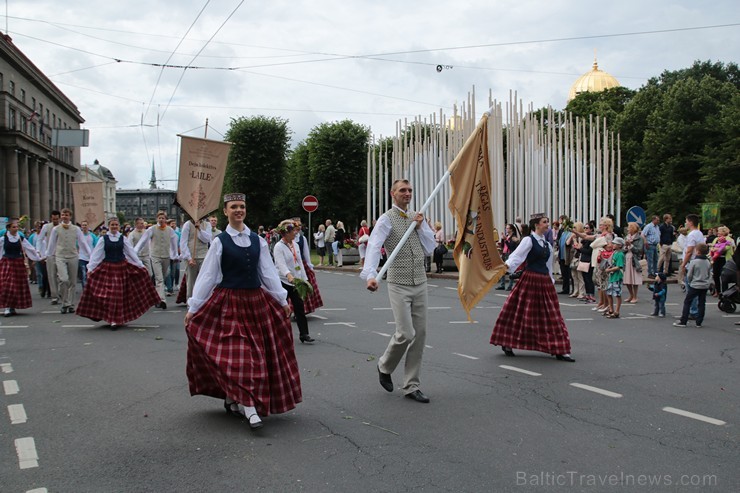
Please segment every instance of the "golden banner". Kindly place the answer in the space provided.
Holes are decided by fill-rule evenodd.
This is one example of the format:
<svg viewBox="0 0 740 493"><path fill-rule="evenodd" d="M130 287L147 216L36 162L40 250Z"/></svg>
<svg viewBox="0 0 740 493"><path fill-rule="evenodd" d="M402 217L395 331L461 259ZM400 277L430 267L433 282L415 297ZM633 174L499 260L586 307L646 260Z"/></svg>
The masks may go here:
<svg viewBox="0 0 740 493"><path fill-rule="evenodd" d="M449 168L450 173L451 193L449 207L455 218L458 229L453 254L459 272L458 293L462 305L470 319L470 312L504 274L507 268L500 256L496 244L490 188L490 172L487 143L488 125L488 118L485 114Z"/></svg>
<svg viewBox="0 0 740 493"><path fill-rule="evenodd" d="M80 223L86 220L91 231L105 223L104 193L104 186L103 182L71 182L74 206L74 221Z"/></svg>
<svg viewBox="0 0 740 493"><path fill-rule="evenodd" d="M184 136L180 135L181 141L180 161L176 202L190 217L200 220L218 208L221 203L221 195L231 143Z"/></svg>

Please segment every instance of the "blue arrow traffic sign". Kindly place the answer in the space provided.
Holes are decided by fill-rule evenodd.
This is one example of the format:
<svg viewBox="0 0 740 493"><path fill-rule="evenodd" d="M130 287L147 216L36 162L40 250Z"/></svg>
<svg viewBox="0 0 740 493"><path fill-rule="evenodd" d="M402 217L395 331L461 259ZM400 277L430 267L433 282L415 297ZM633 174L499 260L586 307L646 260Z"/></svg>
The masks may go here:
<svg viewBox="0 0 740 493"><path fill-rule="evenodd" d="M644 209L638 206L632 206L627 212L626 217L628 222L634 222L638 224L641 228L646 222L646 213Z"/></svg>

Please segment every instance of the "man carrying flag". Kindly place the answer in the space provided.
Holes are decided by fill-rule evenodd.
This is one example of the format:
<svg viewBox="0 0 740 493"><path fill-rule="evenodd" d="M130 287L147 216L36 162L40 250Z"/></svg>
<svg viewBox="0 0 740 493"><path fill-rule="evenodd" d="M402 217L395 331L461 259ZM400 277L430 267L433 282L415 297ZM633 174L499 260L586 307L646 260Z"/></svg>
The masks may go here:
<svg viewBox="0 0 740 493"><path fill-rule="evenodd" d="M377 269L381 256L381 248L384 244L387 251L394 251L411 225L416 222L415 230L408 238L407 242L401 245L395 261L388 267L387 276L389 297L396 325L396 330L378 364L379 380L382 387L390 393L394 390L391 375L406 353L404 384L402 388L406 397L421 403L429 403L429 398L419 390L420 372L426 334L427 300L427 280L424 259L431 255L436 244L433 232L421 213L415 213L408 210L412 195L412 186L408 180L403 179L394 181L390 193L393 200L393 207L379 218L369 238L364 268L361 273L361 278L367 281L367 290L375 292L378 288Z"/></svg>

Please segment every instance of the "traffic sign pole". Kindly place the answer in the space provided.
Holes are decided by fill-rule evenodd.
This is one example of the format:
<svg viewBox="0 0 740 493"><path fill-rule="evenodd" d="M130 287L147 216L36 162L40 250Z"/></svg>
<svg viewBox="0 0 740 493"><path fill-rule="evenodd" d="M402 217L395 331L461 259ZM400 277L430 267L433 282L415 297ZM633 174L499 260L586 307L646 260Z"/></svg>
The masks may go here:
<svg viewBox="0 0 740 493"><path fill-rule="evenodd" d="M309 215L309 219L308 223L309 227L309 249L310 251L311 239L313 238L312 225L312 212L317 211L319 203L317 198L312 195L308 195L302 199L302 206Z"/></svg>

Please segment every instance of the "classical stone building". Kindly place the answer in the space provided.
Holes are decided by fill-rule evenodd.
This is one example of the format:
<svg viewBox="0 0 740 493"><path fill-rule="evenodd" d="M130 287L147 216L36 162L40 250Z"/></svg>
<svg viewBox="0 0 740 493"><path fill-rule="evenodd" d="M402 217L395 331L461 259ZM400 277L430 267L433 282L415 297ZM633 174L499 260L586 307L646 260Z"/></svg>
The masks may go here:
<svg viewBox="0 0 740 493"><path fill-rule="evenodd" d="M48 218L51 210L74 206L70 184L80 169L80 155L78 147L52 147L52 129L78 129L84 121L76 105L55 86L14 44L9 36L0 32L0 216L16 217L27 214L32 221Z"/></svg>
<svg viewBox="0 0 740 493"><path fill-rule="evenodd" d="M116 193L117 195L116 186L117 181L112 173L107 167L100 165L99 161L96 159L92 165L83 165L75 178L74 182L103 182L103 191L104 211L106 220L112 217L116 216L117 208Z"/></svg>

